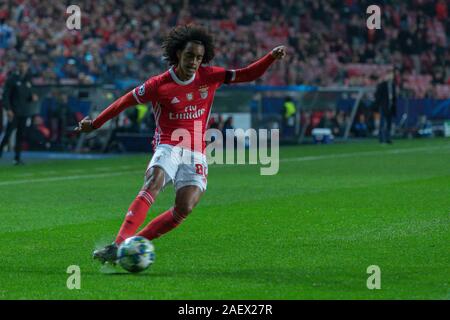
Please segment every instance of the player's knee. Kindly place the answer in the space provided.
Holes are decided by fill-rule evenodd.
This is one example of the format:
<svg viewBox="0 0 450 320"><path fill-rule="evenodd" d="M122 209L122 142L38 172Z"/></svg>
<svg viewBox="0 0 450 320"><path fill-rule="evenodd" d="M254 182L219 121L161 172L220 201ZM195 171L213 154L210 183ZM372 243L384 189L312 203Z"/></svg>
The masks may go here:
<svg viewBox="0 0 450 320"><path fill-rule="evenodd" d="M157 168L150 168L147 172L145 178L143 189L150 192L156 196L156 195L164 185L164 171Z"/></svg>
<svg viewBox="0 0 450 320"><path fill-rule="evenodd" d="M193 210L193 208L194 206L188 203L180 203L175 206L174 210L177 215L183 218L186 218Z"/></svg>

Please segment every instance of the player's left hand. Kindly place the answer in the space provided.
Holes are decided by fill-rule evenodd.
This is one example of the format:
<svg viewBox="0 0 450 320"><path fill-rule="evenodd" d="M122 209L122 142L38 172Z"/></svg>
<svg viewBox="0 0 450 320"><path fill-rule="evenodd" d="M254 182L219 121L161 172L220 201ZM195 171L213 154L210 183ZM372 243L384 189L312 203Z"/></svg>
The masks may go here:
<svg viewBox="0 0 450 320"><path fill-rule="evenodd" d="M272 56L276 59L283 59L286 55L286 47L282 45L282 46L275 47L271 52Z"/></svg>

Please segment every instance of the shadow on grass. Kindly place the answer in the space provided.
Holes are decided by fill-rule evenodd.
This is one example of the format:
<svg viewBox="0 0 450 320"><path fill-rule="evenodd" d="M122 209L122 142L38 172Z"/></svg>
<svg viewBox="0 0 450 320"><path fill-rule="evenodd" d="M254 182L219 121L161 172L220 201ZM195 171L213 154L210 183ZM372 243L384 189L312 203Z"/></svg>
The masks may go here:
<svg viewBox="0 0 450 320"><path fill-rule="evenodd" d="M100 269L93 270L81 267L81 275L99 277L119 277L117 278L135 277L143 279L163 280L164 279L178 279L182 281L217 281L226 280L232 282L268 283L275 284L292 284L312 284L314 278L317 278L317 274L311 274L304 271L293 268L285 268L267 269L256 268L220 270L216 269L205 269L197 270L179 269L175 268L167 271L158 271L151 268L138 273L127 272L119 267L111 267L106 270ZM40 268L23 268L11 270L1 270L0 274L0 278L7 274L15 274L19 277L26 276L30 276L43 275L52 277L56 275L61 276L68 276L66 270L50 268Z"/></svg>
<svg viewBox="0 0 450 320"><path fill-rule="evenodd" d="M188 278L195 281L216 280L225 280L232 282L236 281L238 282L247 281L253 283L289 284L300 284L311 283L312 281L308 274L300 270L294 269L258 269L253 269L216 270L199 270L195 271L185 270L179 270L168 272L153 272L150 270L143 274L153 277L154 279L161 278L177 278L184 279Z"/></svg>
<svg viewBox="0 0 450 320"><path fill-rule="evenodd" d="M109 276L124 276L143 277L147 277L154 276L151 272L147 271L145 271L137 273L133 273L125 271L116 271L118 272L102 273L102 275Z"/></svg>
<svg viewBox="0 0 450 320"><path fill-rule="evenodd" d="M178 279L183 280L187 279L195 281L208 281L223 280L225 279L232 282L237 281L247 281L253 283L290 284L303 284L312 283L311 275L306 273L302 270L285 268L275 269L244 269L222 270L198 270L194 271L190 270L153 271L151 268L139 273L130 273L118 268L115 270L110 270L101 272L101 276L114 276L118 277L123 276L127 276L157 279Z"/></svg>

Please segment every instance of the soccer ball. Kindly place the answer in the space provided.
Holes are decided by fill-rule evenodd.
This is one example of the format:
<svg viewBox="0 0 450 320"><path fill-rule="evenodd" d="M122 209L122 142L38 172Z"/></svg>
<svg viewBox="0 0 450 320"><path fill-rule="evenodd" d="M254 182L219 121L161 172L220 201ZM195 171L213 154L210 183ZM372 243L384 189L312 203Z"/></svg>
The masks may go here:
<svg viewBox="0 0 450 320"><path fill-rule="evenodd" d="M117 254L118 262L121 267L128 271L133 273L140 272L146 269L154 262L155 258L154 246L152 242L143 237L139 236L135 236L127 239L119 246Z"/></svg>

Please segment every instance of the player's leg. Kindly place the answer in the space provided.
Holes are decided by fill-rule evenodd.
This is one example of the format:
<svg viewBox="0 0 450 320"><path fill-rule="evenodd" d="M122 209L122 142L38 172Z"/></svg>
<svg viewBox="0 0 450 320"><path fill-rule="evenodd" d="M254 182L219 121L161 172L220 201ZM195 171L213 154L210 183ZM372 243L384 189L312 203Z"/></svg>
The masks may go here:
<svg viewBox="0 0 450 320"><path fill-rule="evenodd" d="M160 191L164 186L166 184L172 181L175 176L178 169L179 161L179 153L178 149L168 145L159 145L156 149L148 167L146 172L144 184L138 195L129 208L125 218L115 242L118 245L126 239L134 235L139 227L145 220L148 210L155 200Z"/></svg>
<svg viewBox="0 0 450 320"><path fill-rule="evenodd" d="M138 234L138 236L142 236L150 240L152 240L161 236L175 228L190 214L199 201L204 192L199 186L193 185L188 185L177 190L174 207L171 208L154 219L143 229Z"/></svg>
<svg viewBox="0 0 450 320"><path fill-rule="evenodd" d="M155 166L150 168L147 171L145 177L145 182L137 196L129 207L124 220L117 236L115 242L118 245L126 239L134 235L138 229L146 219L147 213L153 203L164 185L165 179L165 173L163 169Z"/></svg>
<svg viewBox="0 0 450 320"><path fill-rule="evenodd" d="M120 243L129 237L133 236L139 227L145 220L148 210L164 185L170 182L174 177L178 167L176 153L172 152L173 147L161 145L156 149L151 161L146 172L144 184L136 198L130 206L114 243L108 245L101 249L94 251L93 257L103 262L115 262L117 250Z"/></svg>
<svg viewBox="0 0 450 320"><path fill-rule="evenodd" d="M139 193L130 206L115 241L113 243L102 248L94 251L93 257L103 263L107 262L116 263L118 246L126 239L134 235L138 228L145 220L148 210L161 189L164 185L165 181L165 171L159 167L152 167L147 171L144 184Z"/></svg>
<svg viewBox="0 0 450 320"><path fill-rule="evenodd" d="M207 183L207 166L206 157L201 153L184 150L182 153L182 164L180 164L174 180L176 192L175 206L171 208L151 221L138 235L143 236L151 240L157 238L178 226L192 211L199 201L206 189Z"/></svg>

